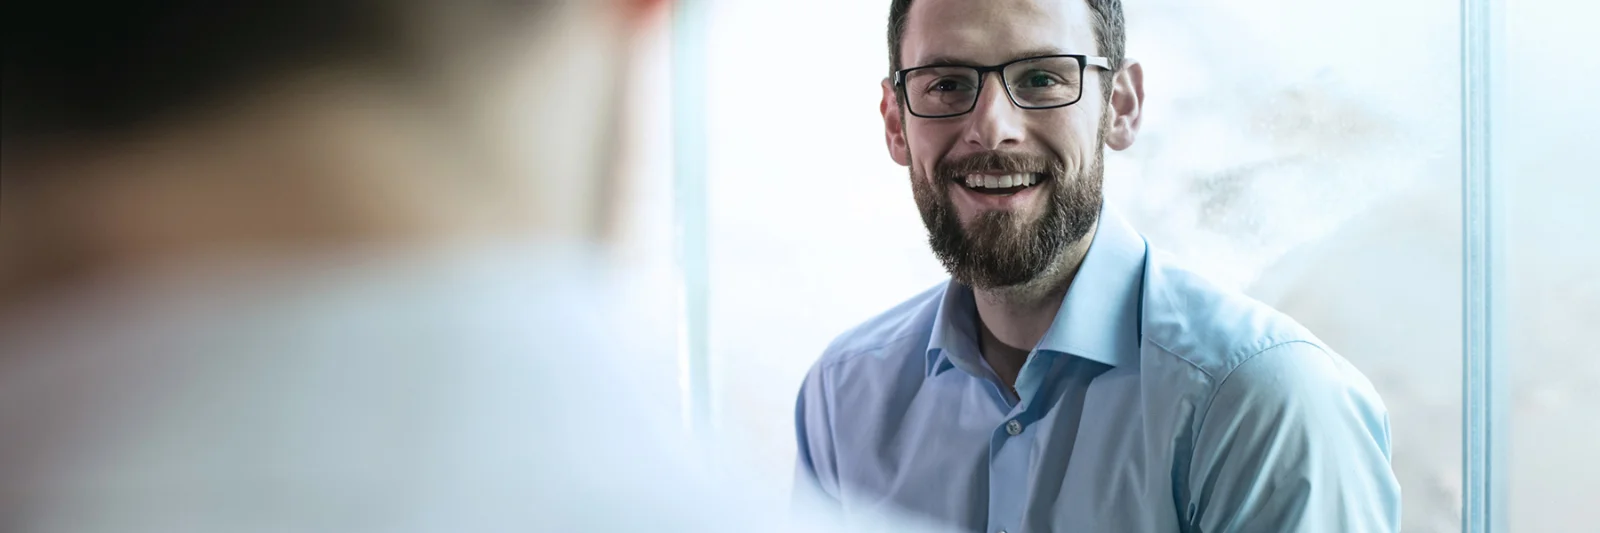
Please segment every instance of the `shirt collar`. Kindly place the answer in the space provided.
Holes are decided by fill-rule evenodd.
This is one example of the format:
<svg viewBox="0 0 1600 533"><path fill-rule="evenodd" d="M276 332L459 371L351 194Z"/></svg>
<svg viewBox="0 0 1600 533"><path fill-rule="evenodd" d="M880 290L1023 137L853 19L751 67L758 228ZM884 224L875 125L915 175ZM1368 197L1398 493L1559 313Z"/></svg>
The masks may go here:
<svg viewBox="0 0 1600 533"><path fill-rule="evenodd" d="M933 375L953 367L955 361L960 361L964 370L979 376L982 363L971 359L978 354L975 298L970 288L952 279L948 282L934 320L934 324L927 351L926 371L928 375Z"/></svg>
<svg viewBox="0 0 1600 533"><path fill-rule="evenodd" d="M1103 206L1095 236L1054 320L1036 349L1073 355L1113 366L1133 364L1138 361L1143 280L1147 253L1147 242L1111 208ZM936 314L926 354L926 371L929 376L956 366L976 375L986 370L977 347L975 299L970 288L951 279Z"/></svg>
<svg viewBox="0 0 1600 533"><path fill-rule="evenodd" d="M1109 207L1103 207L1095 237L1051 325L1036 349L1070 354L1113 366L1127 365L1137 362L1139 353L1141 306L1144 274L1148 247L1146 241Z"/></svg>

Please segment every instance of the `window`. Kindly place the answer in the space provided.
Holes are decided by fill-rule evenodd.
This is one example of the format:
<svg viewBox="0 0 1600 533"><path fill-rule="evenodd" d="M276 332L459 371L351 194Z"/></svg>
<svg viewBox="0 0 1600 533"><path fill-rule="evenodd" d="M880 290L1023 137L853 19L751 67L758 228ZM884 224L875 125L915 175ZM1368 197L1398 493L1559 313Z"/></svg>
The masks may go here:
<svg viewBox="0 0 1600 533"><path fill-rule="evenodd" d="M1600 243L1600 172L1600 152L1589 146L1600 117L1600 105L1591 96L1600 93L1600 59L1590 52L1600 41L1588 21L1600 20L1600 7L1592 3L1542 0L1530 2L1505 2L1496 20L1503 45L1503 97L1495 100L1492 156L1504 160L1491 168L1500 172L1497 204L1504 209L1502 240L1504 275L1493 279L1503 284L1504 342L1502 377L1505 426L1499 441L1506 448L1497 455L1505 463L1504 503L1511 531L1574 531L1600 522L1599 463L1585 458L1600 446L1600 425L1592 422L1600 402L1600 353L1590 333L1600 320L1600 250L1592 243Z"/></svg>

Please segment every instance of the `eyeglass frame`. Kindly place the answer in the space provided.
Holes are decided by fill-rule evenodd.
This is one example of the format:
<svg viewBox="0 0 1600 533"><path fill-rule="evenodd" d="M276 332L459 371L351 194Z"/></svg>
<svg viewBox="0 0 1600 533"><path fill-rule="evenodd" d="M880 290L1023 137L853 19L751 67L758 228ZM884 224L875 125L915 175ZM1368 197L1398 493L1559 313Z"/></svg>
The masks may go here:
<svg viewBox="0 0 1600 533"><path fill-rule="evenodd" d="M950 118L965 115L975 110L987 79L987 74L993 72L998 73L1002 83L1002 87L1009 101L1020 109L1033 110L1055 109L1070 106L1082 100L1083 88L1080 81L1078 96L1072 101L1060 104L1045 106L1026 106L1019 103L1011 92L1011 87L1006 82L1004 70L1012 64L1043 59L1062 58L1071 58L1077 61L1079 68L1079 80L1083 79L1089 65L1113 71L1109 58L1102 56L1091 56L1079 54L1051 54L1016 59L999 65L989 66L956 65L946 64L925 65L898 70L893 73L893 83L906 107L907 111L914 116L929 119ZM912 108L905 86L907 73L924 69L953 67L968 68L978 71L978 86L969 108L958 113L937 115L926 115L918 113Z"/></svg>

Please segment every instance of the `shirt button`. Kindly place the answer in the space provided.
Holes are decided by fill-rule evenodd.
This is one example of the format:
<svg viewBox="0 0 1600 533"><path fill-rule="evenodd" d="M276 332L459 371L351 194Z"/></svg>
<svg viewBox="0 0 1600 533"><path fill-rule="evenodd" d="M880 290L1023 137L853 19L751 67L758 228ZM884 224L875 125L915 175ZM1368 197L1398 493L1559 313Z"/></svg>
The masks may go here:
<svg viewBox="0 0 1600 533"><path fill-rule="evenodd" d="M1007 433L1012 436L1018 436L1023 430L1023 425L1017 420L1014 419L1007 422L1006 427ZM1003 531L998 533L1004 533Z"/></svg>

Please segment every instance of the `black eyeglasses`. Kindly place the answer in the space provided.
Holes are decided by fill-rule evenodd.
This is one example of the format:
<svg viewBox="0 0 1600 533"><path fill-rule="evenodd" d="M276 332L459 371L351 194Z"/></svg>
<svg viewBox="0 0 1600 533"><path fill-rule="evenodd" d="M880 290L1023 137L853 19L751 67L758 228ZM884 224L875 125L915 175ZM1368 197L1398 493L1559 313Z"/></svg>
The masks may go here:
<svg viewBox="0 0 1600 533"><path fill-rule="evenodd" d="M975 107L988 73L998 72L1008 97L1013 104L1024 109L1050 109L1072 105L1081 99L1083 76L1088 66L1111 70L1109 59L1105 57L1078 55L1051 55L1025 58L994 66L931 65L904 69L894 73L894 84L901 92L911 115L924 118L946 118L970 113Z"/></svg>

